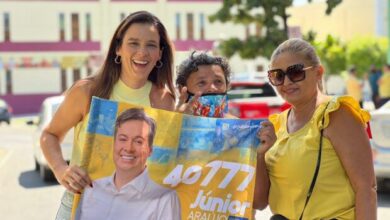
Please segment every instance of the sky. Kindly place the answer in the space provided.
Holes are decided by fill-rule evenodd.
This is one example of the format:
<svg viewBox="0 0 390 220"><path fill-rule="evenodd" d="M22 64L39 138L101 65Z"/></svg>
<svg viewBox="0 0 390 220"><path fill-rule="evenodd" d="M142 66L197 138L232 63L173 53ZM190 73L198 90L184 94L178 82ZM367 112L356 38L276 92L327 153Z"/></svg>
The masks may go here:
<svg viewBox="0 0 390 220"><path fill-rule="evenodd" d="M308 3L308 0L293 0L293 5L303 5ZM312 0L312 2L321 2L322 1L323 3L324 0Z"/></svg>
<svg viewBox="0 0 390 220"><path fill-rule="evenodd" d="M308 0L294 0L293 3L293 5L302 5L308 2L306 1Z"/></svg>

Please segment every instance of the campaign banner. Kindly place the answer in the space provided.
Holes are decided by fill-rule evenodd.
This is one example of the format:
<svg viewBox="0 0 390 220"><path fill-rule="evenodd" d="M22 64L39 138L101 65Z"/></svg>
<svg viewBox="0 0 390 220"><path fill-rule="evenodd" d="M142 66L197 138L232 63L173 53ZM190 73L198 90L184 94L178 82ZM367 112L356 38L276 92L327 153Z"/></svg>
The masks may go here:
<svg viewBox="0 0 390 220"><path fill-rule="evenodd" d="M256 150L260 142L257 135L261 120L247 120L227 118L215 118L194 116L120 102L93 97L91 104L86 135L80 153L81 165L89 174L94 181L105 177L111 177L115 171L115 166L113 160L113 149L116 118L127 109L136 108L142 108L147 115L156 121L156 134L154 138L152 155L147 159L147 168L149 177L159 186L175 191L180 202L181 219L193 220L198 219L219 220L242 219L253 219L252 206L255 180L256 156ZM76 194L72 211L73 215L82 207L78 207L80 196Z"/></svg>

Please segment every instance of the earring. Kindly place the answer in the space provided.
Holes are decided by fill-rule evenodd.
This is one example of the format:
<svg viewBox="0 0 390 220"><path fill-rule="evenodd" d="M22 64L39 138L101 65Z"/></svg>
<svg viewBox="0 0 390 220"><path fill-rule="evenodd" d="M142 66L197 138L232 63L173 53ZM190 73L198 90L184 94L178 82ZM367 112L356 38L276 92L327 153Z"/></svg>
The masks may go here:
<svg viewBox="0 0 390 220"><path fill-rule="evenodd" d="M114 61L116 64L120 64L121 62L121 57L117 55L116 56L114 59Z"/></svg>
<svg viewBox="0 0 390 220"><path fill-rule="evenodd" d="M160 60L159 59L156 63L155 67L159 69L163 66L163 62Z"/></svg>

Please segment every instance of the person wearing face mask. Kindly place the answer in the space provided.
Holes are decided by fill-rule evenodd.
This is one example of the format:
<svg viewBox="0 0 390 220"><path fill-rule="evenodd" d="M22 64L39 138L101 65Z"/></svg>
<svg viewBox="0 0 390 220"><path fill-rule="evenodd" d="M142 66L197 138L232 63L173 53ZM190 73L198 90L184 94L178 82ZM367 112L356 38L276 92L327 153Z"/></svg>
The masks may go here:
<svg viewBox="0 0 390 220"><path fill-rule="evenodd" d="M187 114L199 116L214 117L218 118L225 117L235 117L227 113L227 96L226 94L229 87L231 71L228 63L224 58L216 56L211 56L204 52L199 52L193 51L190 57L182 62L177 69L176 85L180 93L179 100L176 107L176 111Z"/></svg>
<svg viewBox="0 0 390 220"><path fill-rule="evenodd" d="M289 39L278 46L272 54L268 74L269 80L276 88L278 92L287 102L291 104L291 108L279 114L270 115L270 120L274 125L277 137L276 142L271 146L262 148L258 155L258 164L257 171L261 173L256 182L259 190L255 192L255 208L262 209L269 204L271 211L275 214L272 219L376 219L376 206L377 200L375 176L368 136L365 130L365 126L370 117L367 111L361 109L358 102L350 96L332 97L323 94L320 84L324 73L324 69L313 47L307 42L301 39Z"/></svg>
<svg viewBox="0 0 390 220"><path fill-rule="evenodd" d="M124 111L117 117L115 125L113 151L113 160L116 170L112 176L104 177L93 181L93 188L87 187L84 192L80 203L76 213L76 220L100 220L113 219L117 220L134 219L140 220L159 219L168 219L177 220L181 219L180 202L178 197L175 191L156 184L149 176L146 164L148 158L152 153L153 140L156 132L156 122L144 113L143 109L137 108L132 108Z"/></svg>
<svg viewBox="0 0 390 220"><path fill-rule="evenodd" d="M118 101L126 102L168 110L174 110L175 98L172 67L173 63L173 54L172 43L168 37L166 29L159 19L149 12L139 11L131 14L122 21L116 29L111 41L106 59L98 73L87 78L78 81L65 92L65 98L51 121L41 134L41 147L50 167L59 183L66 188L56 219L69 219L71 214L71 207L73 200L73 193L80 193L86 186L92 186L92 181L84 169L89 164L82 164L82 148L81 144L85 137L85 132L88 120L88 113L92 96ZM61 154L60 142L68 130L75 126L73 154L69 166Z"/></svg>
<svg viewBox="0 0 390 220"><path fill-rule="evenodd" d="M194 51L189 58L183 61L178 67L176 83L178 89L180 93L179 101L176 107L176 111L191 115L199 115L209 117L215 117L219 118L223 117L228 118L236 118L235 116L221 112L221 114L215 113L211 116L199 112L199 104L198 100L203 97L225 96L229 87L231 74L229 65L224 58L216 56L211 56L206 53L202 52L198 54ZM259 154L264 148L267 149L275 142L276 137L272 123L267 120L261 121L261 128L257 134L261 141L261 145L258 147L257 154L259 159ZM261 172L256 172L256 179L255 192L259 192L263 189L256 183L265 177L260 176L265 174ZM254 219L255 210L253 210L253 217ZM203 109L203 111L209 111L209 109ZM226 99L224 105L228 104ZM219 109L222 111L223 107Z"/></svg>

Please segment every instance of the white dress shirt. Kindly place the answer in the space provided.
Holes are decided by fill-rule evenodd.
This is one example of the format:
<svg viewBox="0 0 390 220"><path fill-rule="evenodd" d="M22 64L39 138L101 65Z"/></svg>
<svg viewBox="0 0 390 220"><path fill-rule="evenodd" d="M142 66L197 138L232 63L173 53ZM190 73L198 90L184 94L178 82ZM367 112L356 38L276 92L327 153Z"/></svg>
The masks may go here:
<svg viewBox="0 0 390 220"><path fill-rule="evenodd" d="M180 202L175 191L156 184L149 176L146 168L140 175L125 185L118 191L115 186L114 181L114 175L99 179L93 182L93 188L86 187L76 213L76 219L85 220L144 220L181 220Z"/></svg>

